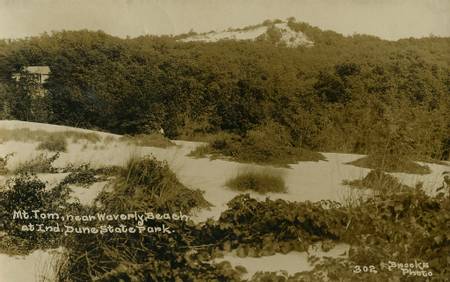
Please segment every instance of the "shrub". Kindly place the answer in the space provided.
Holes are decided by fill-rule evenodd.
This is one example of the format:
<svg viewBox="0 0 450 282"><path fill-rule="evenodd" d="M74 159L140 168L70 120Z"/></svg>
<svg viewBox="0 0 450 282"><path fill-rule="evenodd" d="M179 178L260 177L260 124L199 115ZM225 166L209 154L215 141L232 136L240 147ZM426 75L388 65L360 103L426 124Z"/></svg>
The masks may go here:
<svg viewBox="0 0 450 282"><path fill-rule="evenodd" d="M41 154L31 160L25 162L18 165L19 166L15 169L15 173L22 174L29 173L33 174L38 173L54 173L58 172L58 169L53 166L53 162L58 159L60 155L59 152L51 156L49 156L46 154Z"/></svg>
<svg viewBox="0 0 450 282"><path fill-rule="evenodd" d="M56 247L60 243L57 233L39 232L25 232L21 230L21 225L35 224L50 224L42 219L31 216L31 211L38 210L41 212L58 212L62 206L66 206L65 202L68 197L68 191L59 186L52 189L47 189L46 184L34 176L26 174L22 174L7 181L6 187L0 187L0 216L1 220L0 231L3 232L1 248L8 253L13 254L26 254L35 249L42 248ZM13 212L20 210L30 213L30 219L20 218L13 219Z"/></svg>
<svg viewBox="0 0 450 282"><path fill-rule="evenodd" d="M0 157L0 175L4 175L8 173L9 171L7 167L8 162L10 158L14 155L14 153L10 153L4 156L5 157Z"/></svg>
<svg viewBox="0 0 450 282"><path fill-rule="evenodd" d="M429 167L425 165L421 165L411 160L399 157L392 156L372 155L367 156L348 163L355 166L366 168L377 169L388 172L398 172L416 174L429 174L431 171Z"/></svg>
<svg viewBox="0 0 450 282"><path fill-rule="evenodd" d="M89 166L89 164L84 164L77 168L72 170L69 175L66 176L61 183L63 185L72 184L76 185L80 185L84 187L87 187L94 183L98 181L97 177L96 176L96 171Z"/></svg>
<svg viewBox="0 0 450 282"><path fill-rule="evenodd" d="M241 173L237 176L227 181L226 186L238 191L246 191L250 190L258 193L263 194L270 192L281 193L286 192L286 188L285 183L282 176L276 174L274 171L265 170L263 171L250 171Z"/></svg>
<svg viewBox="0 0 450 282"><path fill-rule="evenodd" d="M325 160L324 156L319 153L310 151L304 148L296 147L292 144L292 140L289 133L286 128L274 122L269 122L248 131L244 137L231 134L223 134L219 135L206 146L202 146L198 147L188 155L200 158L209 154L213 158L222 157L224 156L233 160L243 162L252 162L260 164L268 164L280 166L288 166L288 164L293 164L299 161L314 161Z"/></svg>
<svg viewBox="0 0 450 282"><path fill-rule="evenodd" d="M350 187L371 189L375 191L388 191L390 192L395 191L400 191L404 190L413 189L413 188L406 185L401 184L397 178L393 176L389 175L378 169L370 171L362 180L343 181L345 182L343 184L351 186Z"/></svg>
<svg viewBox="0 0 450 282"><path fill-rule="evenodd" d="M41 142L37 147L38 150L47 150L53 152L66 152L67 150L67 140L62 136L60 136L56 138L52 138Z"/></svg>

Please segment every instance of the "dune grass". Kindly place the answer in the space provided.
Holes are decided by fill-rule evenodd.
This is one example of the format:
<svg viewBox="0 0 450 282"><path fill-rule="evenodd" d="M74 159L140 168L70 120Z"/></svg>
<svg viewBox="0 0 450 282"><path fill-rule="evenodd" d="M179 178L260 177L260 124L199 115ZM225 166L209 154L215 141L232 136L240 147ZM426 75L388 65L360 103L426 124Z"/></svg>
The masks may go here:
<svg viewBox="0 0 450 282"><path fill-rule="evenodd" d="M190 210L194 208L206 208L211 205L204 199L201 190L192 190L182 184L177 178L175 173L171 171L167 163L159 161L155 158L150 156L138 157L140 156L132 156L123 168L116 170L115 179L111 182L113 193L104 193L102 201L108 204L109 207L124 208L122 199L127 198L127 209L144 209L149 207L162 209L167 208L179 210Z"/></svg>
<svg viewBox="0 0 450 282"><path fill-rule="evenodd" d="M167 138L160 134L156 133L151 133L153 134L141 134L130 136L132 135L125 135L118 139L122 141L138 146L149 147L154 147L165 148L176 145Z"/></svg>
<svg viewBox="0 0 450 282"><path fill-rule="evenodd" d="M239 174L235 177L227 181L225 185L232 189L238 191L252 191L256 192L260 194L265 194L270 192L279 193L284 193L287 189L283 177L279 174L274 171L266 169L261 171L251 170L246 171Z"/></svg>
<svg viewBox="0 0 450 282"><path fill-rule="evenodd" d="M89 132L81 132L72 130L51 132L43 130L31 130L27 128L22 128L18 129L0 129L0 141L4 142L8 141L27 142L48 142L51 140L71 139L75 143L81 140L85 140L89 142L94 143L100 142L102 138L98 134Z"/></svg>
<svg viewBox="0 0 450 282"><path fill-rule="evenodd" d="M52 152L66 152L67 150L67 140L64 136L60 135L58 135L53 138L45 140L39 143L37 147L37 150L46 150Z"/></svg>

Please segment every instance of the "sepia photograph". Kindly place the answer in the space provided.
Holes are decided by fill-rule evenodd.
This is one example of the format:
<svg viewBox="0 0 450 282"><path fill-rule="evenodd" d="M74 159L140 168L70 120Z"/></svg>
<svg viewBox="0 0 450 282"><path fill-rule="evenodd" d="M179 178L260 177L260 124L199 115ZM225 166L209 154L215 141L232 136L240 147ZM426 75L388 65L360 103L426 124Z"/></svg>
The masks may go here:
<svg viewBox="0 0 450 282"><path fill-rule="evenodd" d="M450 281L450 0L0 0L0 282L210 282L303 282L348 281L381 282Z"/></svg>

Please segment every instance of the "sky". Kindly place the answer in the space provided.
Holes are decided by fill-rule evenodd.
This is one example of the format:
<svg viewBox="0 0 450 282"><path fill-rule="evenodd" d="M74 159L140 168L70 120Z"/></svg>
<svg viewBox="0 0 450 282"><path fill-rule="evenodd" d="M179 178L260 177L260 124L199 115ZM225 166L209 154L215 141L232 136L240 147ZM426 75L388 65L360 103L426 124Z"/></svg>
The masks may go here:
<svg viewBox="0 0 450 282"><path fill-rule="evenodd" d="M260 23L267 19L284 19L292 17L323 29L333 30L346 35L357 33L374 35L389 40L411 37L422 37L432 35L450 37L450 0L20 0L0 0L0 38L20 38L52 31L85 29L94 30L102 30L110 34L121 37L134 37L145 34L178 34L190 31L203 32L214 30L224 30L231 27L241 27Z"/></svg>

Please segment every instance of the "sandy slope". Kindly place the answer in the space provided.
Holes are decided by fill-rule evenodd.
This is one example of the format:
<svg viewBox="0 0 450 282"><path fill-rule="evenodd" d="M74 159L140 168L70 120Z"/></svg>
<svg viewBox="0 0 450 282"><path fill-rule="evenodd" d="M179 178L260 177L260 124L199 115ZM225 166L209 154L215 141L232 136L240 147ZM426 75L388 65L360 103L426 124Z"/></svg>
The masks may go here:
<svg viewBox="0 0 450 282"><path fill-rule="evenodd" d="M180 41L187 42L193 41L212 42L216 42L222 40L255 40L259 37L264 35L268 30L269 26L259 26L245 30L232 30L234 29L215 32L216 31L194 35L183 39ZM273 25L274 28L279 31L280 35L281 35L280 42L283 42L287 47L310 46L308 47L315 45L312 41L308 39L306 35L299 31L295 31L290 28L287 23L278 23Z"/></svg>
<svg viewBox="0 0 450 282"><path fill-rule="evenodd" d="M209 210L202 210L193 217L197 221L203 221L210 217L217 218L226 207L226 203L239 194L225 187L226 181L244 169L268 169L262 166L244 164L221 160L195 159L185 156L200 143L181 141L174 141L178 146L171 147L166 149L150 147L138 147L117 141L113 141L107 144L70 143L66 153L61 153L61 157L55 162L55 166L64 166L69 163L79 164L88 162L95 167L101 167L105 165L122 165L133 155L139 156L152 154L159 159L167 161L182 183L191 188L200 189L205 192L204 197L215 206ZM270 193L264 197L255 193L251 196L262 199L267 196L273 199L284 199L290 201L312 201L327 200L344 201L354 196L355 191L341 184L344 179L359 179L365 176L370 170L344 164L362 157L361 155L349 154L325 153L327 161L311 162L304 162L294 165L290 168L271 168L284 175L288 190L286 194ZM233 264L243 264L253 273L259 270L271 270L273 266L277 266L275 270L284 269L293 273L310 268L305 259L305 253L290 253L286 255L278 255L261 258L238 258L232 255L225 257ZM36 274L35 270L23 272L22 269L30 269L31 265L49 259L49 255L44 252L36 252L20 260L0 255L0 278L5 277L4 281L15 281L6 279L6 275L12 275L11 270L19 277L29 276L19 281L33 281ZM16 153L7 166L12 169L22 162L40 153L34 149L38 144L9 141L0 145L0 157L11 152ZM400 178L405 184L412 185L419 181L423 181L427 190L432 192L441 185L443 171L449 170L449 167L433 164L428 164L432 170L432 174L424 175L394 174ZM85 132L92 132L86 130L60 126L14 121L0 121L0 128L6 128L10 129L19 128L40 129L50 131L56 131L77 130ZM74 188L72 194L74 198L84 204L90 204L95 197L103 188L106 183L97 183L89 189L83 188ZM66 175L41 174L38 176L52 184L57 183ZM102 136L118 136L105 133L97 133ZM5 180L4 176L0 182Z"/></svg>
<svg viewBox="0 0 450 282"><path fill-rule="evenodd" d="M52 264L57 258L58 254L61 250L46 250L48 251L37 250L26 256L9 256L4 254L0 254L0 281L5 282L29 282L36 281L43 282L41 281L49 282L55 280Z"/></svg>

